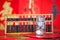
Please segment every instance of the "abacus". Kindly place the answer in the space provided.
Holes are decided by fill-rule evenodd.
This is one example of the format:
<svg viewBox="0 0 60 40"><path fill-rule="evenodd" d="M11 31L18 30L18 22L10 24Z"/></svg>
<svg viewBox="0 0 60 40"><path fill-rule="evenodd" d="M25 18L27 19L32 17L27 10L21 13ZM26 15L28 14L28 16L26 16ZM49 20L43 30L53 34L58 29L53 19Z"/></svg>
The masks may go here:
<svg viewBox="0 0 60 40"><path fill-rule="evenodd" d="M37 24L36 26L36 18L39 16L44 16L45 20L46 20L45 23L45 33L53 33L53 14L12 14L14 15L10 14L8 15L7 16L5 22L6 20L6 24L4 25L6 25L5 29L5 33L8 34L12 33L15 34L13 33L22 34L29 34L32 33L30 34L34 33L35 34Z"/></svg>

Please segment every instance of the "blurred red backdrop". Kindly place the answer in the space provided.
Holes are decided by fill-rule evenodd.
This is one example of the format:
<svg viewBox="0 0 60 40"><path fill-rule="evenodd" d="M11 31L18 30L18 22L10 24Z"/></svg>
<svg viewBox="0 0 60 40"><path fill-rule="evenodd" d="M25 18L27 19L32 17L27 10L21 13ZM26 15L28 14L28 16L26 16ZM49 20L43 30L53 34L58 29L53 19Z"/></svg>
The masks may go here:
<svg viewBox="0 0 60 40"><path fill-rule="evenodd" d="M34 2L36 7L36 10L38 13L42 13L42 14L48 14L52 12L53 11L52 6L54 4L56 5L57 8L57 11L60 11L60 0L57 0L55 2L52 2L52 0L34 0ZM24 13L28 13L29 9L28 7L30 6L28 4L29 4L29 0L10 0L12 9L13 8L13 14L24 14ZM54 25L58 28L60 29L60 14L57 13L57 15L56 15L56 20L54 20ZM7 0L0 0L0 12L3 9L2 6L4 4L5 1L7 1ZM4 23L0 21L0 23ZM2 15L0 14L0 16ZM9 1L9 0L8 0ZM26 10L26 11L25 10Z"/></svg>

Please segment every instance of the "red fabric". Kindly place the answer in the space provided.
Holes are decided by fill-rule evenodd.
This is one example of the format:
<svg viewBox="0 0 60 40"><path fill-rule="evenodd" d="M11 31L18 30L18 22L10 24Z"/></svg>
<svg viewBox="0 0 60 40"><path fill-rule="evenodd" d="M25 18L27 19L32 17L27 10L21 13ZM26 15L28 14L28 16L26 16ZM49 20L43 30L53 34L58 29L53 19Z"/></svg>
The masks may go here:
<svg viewBox="0 0 60 40"><path fill-rule="evenodd" d="M19 40L16 38L1 38L0 40Z"/></svg>
<svg viewBox="0 0 60 40"><path fill-rule="evenodd" d="M28 38L25 40L42 40L44 39L36 38Z"/></svg>
<svg viewBox="0 0 60 40"><path fill-rule="evenodd" d="M5 31L4 30L0 30L0 36L4 36L5 35Z"/></svg>
<svg viewBox="0 0 60 40"><path fill-rule="evenodd" d="M57 16L55 21L54 22L55 26L59 29L60 29L60 14L55 15Z"/></svg>

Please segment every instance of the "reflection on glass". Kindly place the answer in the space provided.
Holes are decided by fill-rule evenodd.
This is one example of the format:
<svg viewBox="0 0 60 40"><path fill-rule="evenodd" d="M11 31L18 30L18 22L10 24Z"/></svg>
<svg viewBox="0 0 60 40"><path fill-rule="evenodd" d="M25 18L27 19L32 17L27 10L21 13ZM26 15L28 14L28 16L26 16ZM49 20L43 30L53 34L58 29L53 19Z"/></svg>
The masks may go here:
<svg viewBox="0 0 60 40"><path fill-rule="evenodd" d="M45 24L45 18L42 16L38 16L36 19L37 26L36 29L36 37L39 37L43 35L44 34Z"/></svg>

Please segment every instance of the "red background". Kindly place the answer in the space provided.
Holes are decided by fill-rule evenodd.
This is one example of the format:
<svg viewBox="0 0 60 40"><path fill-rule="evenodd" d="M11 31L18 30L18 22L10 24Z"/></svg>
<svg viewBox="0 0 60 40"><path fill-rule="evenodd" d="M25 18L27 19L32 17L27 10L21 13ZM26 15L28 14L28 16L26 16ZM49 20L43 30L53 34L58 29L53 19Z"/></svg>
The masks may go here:
<svg viewBox="0 0 60 40"><path fill-rule="evenodd" d="M43 13L47 14L51 13L53 11L52 6L54 4L56 5L57 9L57 11L60 11L60 0L57 0L54 2L51 0L35 0L34 2L37 6L38 13L40 13L45 14ZM11 0L10 3L11 1L11 6L13 9L13 14L16 14L14 13L19 14L24 13L22 14L27 13L28 13L29 9L28 11L28 5L29 1L27 0ZM59 29L60 29L60 14L57 13L56 18L54 21L54 25ZM3 9L2 6L6 0L0 0L0 11ZM24 11L25 7L27 11ZM3 21L0 21L0 23L3 23ZM4 33L3 30L1 33L5 34ZM0 16L1 16L1 15L0 14Z"/></svg>

